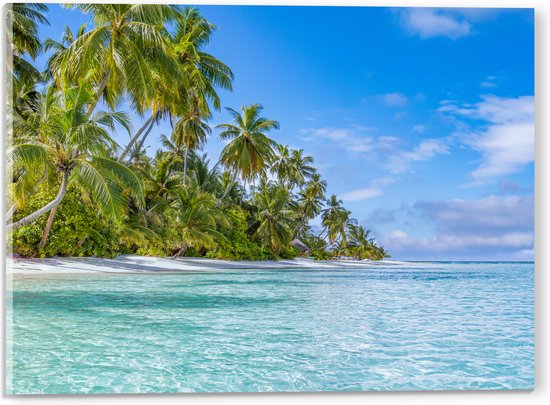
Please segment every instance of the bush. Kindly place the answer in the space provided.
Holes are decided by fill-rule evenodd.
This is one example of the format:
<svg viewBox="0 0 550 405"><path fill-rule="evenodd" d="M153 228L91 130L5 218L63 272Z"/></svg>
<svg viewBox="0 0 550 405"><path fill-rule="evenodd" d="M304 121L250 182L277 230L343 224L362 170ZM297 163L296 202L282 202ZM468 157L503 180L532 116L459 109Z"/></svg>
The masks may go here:
<svg viewBox="0 0 550 405"><path fill-rule="evenodd" d="M231 226L227 229L219 229L226 239L218 242L218 246L206 253L206 257L219 259L232 260L266 260L272 258L271 252L250 239L247 233L248 226L246 219L246 213L242 210L238 208L234 208L227 211L227 217Z"/></svg>
<svg viewBox="0 0 550 405"><path fill-rule="evenodd" d="M119 243L116 233L115 225L98 216L98 208L93 204L84 202L79 191L71 187L62 202L57 209L46 246L42 251L37 251L48 215L44 215L35 221L14 231L12 237L13 253L29 257L71 256L76 257L89 256L112 257L122 252L123 248ZM56 192L45 190L41 190L32 197L23 211L16 214L13 220L17 220L33 212L46 204L54 198Z"/></svg>

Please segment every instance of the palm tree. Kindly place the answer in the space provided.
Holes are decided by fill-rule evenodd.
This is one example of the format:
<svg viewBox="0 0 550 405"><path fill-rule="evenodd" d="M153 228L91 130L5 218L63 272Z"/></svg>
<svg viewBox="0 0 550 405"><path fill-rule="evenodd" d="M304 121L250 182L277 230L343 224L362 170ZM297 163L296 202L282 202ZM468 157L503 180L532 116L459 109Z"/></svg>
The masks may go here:
<svg viewBox="0 0 550 405"><path fill-rule="evenodd" d="M187 8L175 14L176 29L173 35L164 29L164 36L169 39L170 50L177 62L177 67L179 71L179 80L165 76L162 69L157 69L152 65L152 73L155 79L153 97L151 108L152 114L132 138L119 157L119 161L123 160L135 143L141 138L140 145L142 145L155 122L165 116L169 117L173 131L180 132L177 136L190 138L186 143L195 144L198 148L202 142L203 132L209 133L210 129L200 118L209 119L211 115L210 103L216 110L220 110L220 101L215 87L231 90L232 86L233 74L227 66L202 49L208 44L216 27L205 19L193 8ZM198 130L198 135L193 135L189 131ZM175 117L180 117L178 123Z"/></svg>
<svg viewBox="0 0 550 405"><path fill-rule="evenodd" d="M89 99L85 116L90 117L101 97L112 110L124 92L128 94L134 108L141 113L151 106L155 84L152 66L163 71L165 77L179 78L175 60L167 43L163 37L161 28L166 22L173 21L178 7L158 4L70 4L67 7L76 9L86 14L91 14L94 27L77 38L51 62L52 70L61 72L64 82L75 83L87 76L95 88L94 95Z"/></svg>
<svg viewBox="0 0 550 405"><path fill-rule="evenodd" d="M295 233L298 235L303 234L306 230L307 221L314 218L321 213L324 203L324 197L327 185L326 181L320 179L320 175L316 173L312 175L311 180L306 184L305 188L299 191L298 196L298 212L302 213L301 217L295 229Z"/></svg>
<svg viewBox="0 0 550 405"><path fill-rule="evenodd" d="M38 23L45 24L49 24L47 18L43 15L49 11L47 5L39 3L16 3L6 6L6 31L8 48L6 57L8 71L12 73L18 79L22 79L28 81L36 81L39 77L39 72L33 65L24 59L24 55L28 55L33 61L42 49L42 44L38 36Z"/></svg>
<svg viewBox="0 0 550 405"><path fill-rule="evenodd" d="M147 221L151 219L156 223L160 224L165 222L164 213L169 207L179 186L181 185L181 173L174 168L182 162L169 152L158 151L151 163L147 157L143 161L134 162L131 167L143 180L145 192L145 215Z"/></svg>
<svg viewBox="0 0 550 405"><path fill-rule="evenodd" d="M228 90L232 90L233 73L229 67L209 53L205 52L204 48L208 45L217 26L204 19L195 8L188 7L177 15L175 32L171 37L172 46L177 59L184 72L185 80L177 91L182 95L182 99L187 101L186 109L190 119L194 120L199 116L209 120L211 116L210 104L218 111L221 105L219 97L216 91L216 87Z"/></svg>
<svg viewBox="0 0 550 405"><path fill-rule="evenodd" d="M344 208L342 200L339 200L336 195L332 195L326 202L326 208L322 210L322 224L327 232L328 239L330 244L334 243L336 240L340 239L344 244L347 243L346 227L352 220L350 217L351 212Z"/></svg>
<svg viewBox="0 0 550 405"><path fill-rule="evenodd" d="M176 144L181 144L185 146L185 149L183 157L183 183L185 186L185 179L187 174L188 158L189 151L194 151L198 148L202 147L206 141L207 136L211 133L211 128L204 122L200 120L200 117L195 119L183 119L177 122L172 134L172 138Z"/></svg>
<svg viewBox="0 0 550 405"><path fill-rule="evenodd" d="M292 235L291 221L293 212L289 209L290 197L289 191L283 186L270 182L262 182L259 187L259 191L254 195L254 202L258 209L257 218L259 225L254 235L257 238L261 240L277 255L280 253L282 247L286 245L291 241Z"/></svg>
<svg viewBox="0 0 550 405"><path fill-rule="evenodd" d="M49 38L44 41L44 49L46 52L50 51L51 55L48 60L45 74L51 79L52 79L55 86L58 87L61 85L62 73L58 62L56 65L55 61L58 61L72 44L85 33L86 28L86 24L82 24L75 35L72 31L69 26L65 26L65 28L60 42Z"/></svg>
<svg viewBox="0 0 550 405"><path fill-rule="evenodd" d="M219 135L222 140L231 140L224 148L221 153L220 161L229 169L234 173L234 182L238 174L245 184L260 175L264 175L274 158L274 148L278 145L275 141L269 138L266 134L270 130L279 128L279 122L258 116L263 108L260 104L253 104L253 105L241 107L242 114L228 107L227 110L231 115L235 124L221 124L216 127L223 130ZM223 200L227 193L224 193L221 199Z"/></svg>
<svg viewBox="0 0 550 405"><path fill-rule="evenodd" d="M174 221L173 223L179 231L182 243L180 249L171 257L174 259L185 253L189 247L207 247L211 248L215 247L217 241L225 239L223 235L217 230L218 226L228 226L228 222L224 213L218 204L216 199L212 194L201 191L195 188L188 187L179 189L171 206L171 214Z"/></svg>
<svg viewBox="0 0 550 405"><path fill-rule="evenodd" d="M276 175L280 183L285 185L289 183L292 177L292 173L291 152L289 147L285 145L279 144L277 146L277 152L270 170L271 170L272 174Z"/></svg>
<svg viewBox="0 0 550 405"><path fill-rule="evenodd" d="M367 230L362 226L349 223L347 227L348 235L348 247L355 257L359 259L362 258L371 258L375 246L374 243L374 239L370 236L371 232Z"/></svg>
<svg viewBox="0 0 550 405"><path fill-rule="evenodd" d="M47 238L57 208L66 194L68 185L72 183L94 199L105 216L117 219L121 217L128 203L125 190L133 194L140 206L143 200L143 187L139 178L130 170L114 161L108 156L115 144L107 131L114 129L115 123L128 127L126 114L101 112L91 117L86 116L84 107L92 96L84 87L65 88L59 91L50 86L41 99L38 111L24 118L16 114L14 118L14 133L17 134L16 142L9 151L14 171L22 173L11 187L15 190L28 184L29 179L34 180L38 174L43 178L52 177L59 186L56 197L43 207L16 221L8 224L8 229L16 229L33 221L45 214L51 212L44 230L42 248ZM13 195L21 195L16 190ZM16 200L16 205L23 203Z"/></svg>
<svg viewBox="0 0 550 405"><path fill-rule="evenodd" d="M307 180L315 174L316 170L312 165L314 159L310 156L304 156L304 149L293 149L292 152L291 159L290 159L292 171L292 186L296 185L301 186L305 184Z"/></svg>

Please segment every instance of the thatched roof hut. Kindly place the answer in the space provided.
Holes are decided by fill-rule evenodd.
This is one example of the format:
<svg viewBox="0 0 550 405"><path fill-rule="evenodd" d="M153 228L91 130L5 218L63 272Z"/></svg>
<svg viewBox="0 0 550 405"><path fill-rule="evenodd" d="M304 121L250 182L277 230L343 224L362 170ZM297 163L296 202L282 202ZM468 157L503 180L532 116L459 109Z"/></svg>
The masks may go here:
<svg viewBox="0 0 550 405"><path fill-rule="evenodd" d="M303 254L308 254L312 251L308 248L308 246L304 244L301 240L297 239L295 239L289 244L292 246L298 249Z"/></svg>

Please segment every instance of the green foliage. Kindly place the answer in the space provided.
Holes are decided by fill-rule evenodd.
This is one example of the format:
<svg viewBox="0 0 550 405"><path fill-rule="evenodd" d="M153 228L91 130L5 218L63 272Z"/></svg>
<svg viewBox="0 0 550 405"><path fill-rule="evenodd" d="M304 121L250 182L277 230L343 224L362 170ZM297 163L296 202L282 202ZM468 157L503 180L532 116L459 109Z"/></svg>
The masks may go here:
<svg viewBox="0 0 550 405"><path fill-rule="evenodd" d="M300 250L292 246L284 246L279 253L279 258L284 259L292 259L296 257L300 256Z"/></svg>
<svg viewBox="0 0 550 405"><path fill-rule="evenodd" d="M90 202L85 203L77 190L70 188L64 200L58 207L47 244L42 251L38 251L38 247L48 215L43 216L37 220L14 231L12 240L13 253L31 257L70 256L76 257L89 256L112 257L122 253L126 253L124 245L120 244L115 225L106 221L98 216L98 207ZM16 214L15 219L24 216L42 206L53 198L52 191L42 190L31 198L25 210Z"/></svg>
<svg viewBox="0 0 550 405"><path fill-rule="evenodd" d="M226 216L229 222L229 227L219 231L225 236L225 240L220 241L215 248L207 252L206 257L219 259L234 260L266 260L274 257L268 250L252 240L247 233L248 226L247 221L247 216L245 211L237 207L231 209L227 210Z"/></svg>
<svg viewBox="0 0 550 405"><path fill-rule="evenodd" d="M231 69L205 50L216 28L194 9L162 5L118 5L76 4L67 6L88 15L94 24L81 27L75 34L67 27L60 42L38 38L38 23L45 24L46 5L30 4L13 5L6 14L15 27L7 38L13 51L12 88L8 108L13 114L13 138L8 155L12 177L7 186L10 212L15 212L10 241L13 252L25 256L112 256L123 253L157 256L198 256L234 260L290 259L301 253L289 244L297 237L308 246L313 257L319 260L341 255L378 260L389 255L351 215L337 196L325 197L327 185L313 165L313 158L301 150L278 144L267 135L280 127L278 121L262 117L260 104L242 105L239 111L227 108L233 122L218 125L219 137L227 143L212 166L206 155L198 156L197 152L206 144L210 130L208 123L222 106L217 90L231 90L233 78ZM162 148L151 158L142 148L151 129L162 122L171 124L172 132L161 137ZM129 117L136 113L150 116L126 145L117 145L111 136L118 126L130 133ZM42 50L49 53L45 72L39 72L31 61ZM324 238L311 234L310 221L321 214ZM128 100L133 111L115 112L123 97ZM51 230L45 231L50 212L55 212ZM96 111L99 105L106 106L108 111ZM267 182L267 173L276 178Z"/></svg>

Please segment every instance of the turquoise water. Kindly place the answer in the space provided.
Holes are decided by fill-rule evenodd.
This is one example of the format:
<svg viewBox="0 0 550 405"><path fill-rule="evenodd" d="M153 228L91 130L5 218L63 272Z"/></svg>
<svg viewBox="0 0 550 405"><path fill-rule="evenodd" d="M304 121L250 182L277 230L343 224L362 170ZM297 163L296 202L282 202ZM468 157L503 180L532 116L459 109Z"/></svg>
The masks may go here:
<svg viewBox="0 0 550 405"><path fill-rule="evenodd" d="M534 385L534 263L416 263L408 265L379 266L374 269L323 270L236 270L207 273L171 274L79 275L15 278L13 285L13 333L7 337L8 349L8 392L19 394L178 392L396 390L531 389Z"/></svg>

